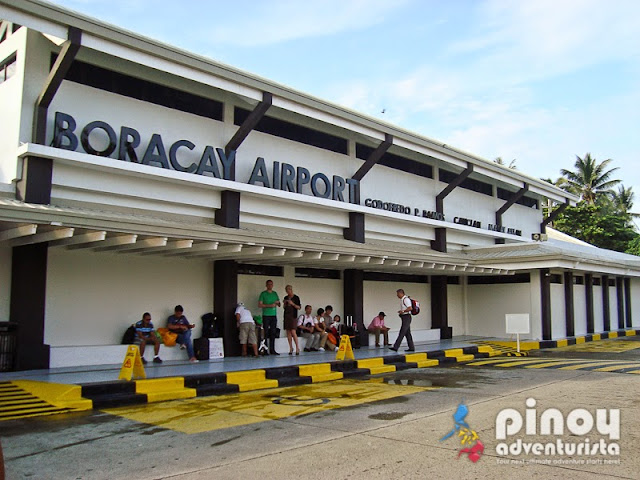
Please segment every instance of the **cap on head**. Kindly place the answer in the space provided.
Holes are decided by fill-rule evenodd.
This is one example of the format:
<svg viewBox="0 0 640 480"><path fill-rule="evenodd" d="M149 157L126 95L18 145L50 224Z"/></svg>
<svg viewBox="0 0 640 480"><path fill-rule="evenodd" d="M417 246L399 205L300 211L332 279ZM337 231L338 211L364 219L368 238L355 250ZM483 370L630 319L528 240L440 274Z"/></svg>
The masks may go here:
<svg viewBox="0 0 640 480"><path fill-rule="evenodd" d="M382 312L379 312L378 316L381 317L386 317L386 314L385 313L381 311Z"/></svg>

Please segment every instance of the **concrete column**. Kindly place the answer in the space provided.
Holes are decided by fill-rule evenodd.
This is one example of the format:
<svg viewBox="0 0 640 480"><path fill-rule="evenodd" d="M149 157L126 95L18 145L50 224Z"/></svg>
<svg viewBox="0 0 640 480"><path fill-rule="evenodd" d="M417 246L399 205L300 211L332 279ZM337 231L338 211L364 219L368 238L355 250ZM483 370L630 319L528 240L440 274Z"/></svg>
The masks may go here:
<svg viewBox="0 0 640 480"><path fill-rule="evenodd" d="M542 336L543 340L551 340L552 338L551 300L551 275L549 269L540 269L541 314Z"/></svg>
<svg viewBox="0 0 640 480"><path fill-rule="evenodd" d="M448 339L452 338L452 330L448 323L448 308L447 285L447 276L431 276L431 301L432 323L432 328L436 328L440 329L440 333L441 339Z"/></svg>
<svg viewBox="0 0 640 480"><path fill-rule="evenodd" d="M12 266L10 312L10 321L18 323L17 340L17 353L16 370L49 369L50 347L44 343L47 266L48 266L48 243L43 243L13 247Z"/></svg>
<svg viewBox="0 0 640 480"><path fill-rule="evenodd" d="M594 314L593 284L593 274L585 274L585 290L586 304L587 326L587 333L591 334L594 333L594 325L595 321Z"/></svg>
<svg viewBox="0 0 640 480"><path fill-rule="evenodd" d="M565 305L565 311L566 333L567 337L571 337L575 336L575 319L574 296L574 284L573 286L574 277L572 272L568 271L564 273L564 283Z"/></svg>
<svg viewBox="0 0 640 480"><path fill-rule="evenodd" d="M357 328L360 333L360 346L368 346L369 337L364 324L364 314L363 310L364 296L364 271L353 269L346 269L344 272L343 282L344 294L344 316L343 321L346 321L347 316L352 317L354 324L357 324Z"/></svg>
<svg viewBox="0 0 640 480"><path fill-rule="evenodd" d="M235 317L235 309L237 304L238 288L238 263L234 260L219 260L214 262L214 312L222 322L222 330L221 335L223 339L225 356L236 356L240 355L240 348L238 334L238 330Z"/></svg>
<svg viewBox="0 0 640 480"><path fill-rule="evenodd" d="M603 275L601 279L602 291L603 320L603 328L605 332L610 331L611 329L610 305L609 288L609 276Z"/></svg>
<svg viewBox="0 0 640 480"><path fill-rule="evenodd" d="M625 321L624 316L625 312L624 297L624 277L617 277L616 280L617 305L618 321L618 329L625 329Z"/></svg>
<svg viewBox="0 0 640 480"><path fill-rule="evenodd" d="M625 278L624 281L625 310L626 328L632 328L632 314L631 293L631 289L630 278Z"/></svg>

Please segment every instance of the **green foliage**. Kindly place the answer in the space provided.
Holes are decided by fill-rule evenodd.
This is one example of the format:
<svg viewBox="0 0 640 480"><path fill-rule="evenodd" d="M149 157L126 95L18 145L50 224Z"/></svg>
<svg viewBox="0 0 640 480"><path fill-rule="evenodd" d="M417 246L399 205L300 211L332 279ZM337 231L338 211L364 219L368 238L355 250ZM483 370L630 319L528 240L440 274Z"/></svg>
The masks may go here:
<svg viewBox="0 0 640 480"><path fill-rule="evenodd" d="M625 253L631 254L633 255L640 256L640 235L636 235L636 237L628 243L627 248Z"/></svg>
<svg viewBox="0 0 640 480"><path fill-rule="evenodd" d="M599 163L589 152L582 158L576 155L576 160L573 171L561 169L561 174L566 180L566 184L561 188L581 196L582 200L590 204L596 203L597 197L603 194L606 195L612 193L612 188L617 185L621 181L611 177L618 167L606 170L612 160L608 159Z"/></svg>
<svg viewBox="0 0 640 480"><path fill-rule="evenodd" d="M635 231L627 215L624 215L612 208L610 204L592 204L582 201L575 207L568 207L553 223L554 228L600 248L623 252L627 251L631 241L636 240L639 236Z"/></svg>

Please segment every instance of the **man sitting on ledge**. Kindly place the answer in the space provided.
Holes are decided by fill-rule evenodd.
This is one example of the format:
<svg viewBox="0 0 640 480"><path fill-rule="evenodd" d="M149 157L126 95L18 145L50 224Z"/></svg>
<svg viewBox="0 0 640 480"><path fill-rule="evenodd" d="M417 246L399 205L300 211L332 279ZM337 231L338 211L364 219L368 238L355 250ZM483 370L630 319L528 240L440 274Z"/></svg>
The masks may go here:
<svg viewBox="0 0 640 480"><path fill-rule="evenodd" d="M177 341L181 349L187 349L189 359L191 363L199 363L195 356L193 345L191 339L191 331L195 326L195 324L190 324L187 319L183 314L183 308L181 305L177 305L174 310L174 315L169 316L167 323L167 328L171 331L178 334Z"/></svg>
<svg viewBox="0 0 640 480"><path fill-rule="evenodd" d="M384 346L388 346L390 345L388 337L388 333L390 329L384 325L384 320L385 316L386 316L384 312L379 312L378 316L374 317L367 329L369 333L375 333L375 346L380 348L380 344L379 340L381 331L383 334L384 342Z"/></svg>
<svg viewBox="0 0 640 480"><path fill-rule="evenodd" d="M140 341L140 352L142 363L146 364L147 362L144 357L145 348L147 344L154 344L154 355L153 363L163 363L159 356L160 342L154 331L154 327L151 321L151 314L145 311L141 320L136 323L135 326L136 333Z"/></svg>

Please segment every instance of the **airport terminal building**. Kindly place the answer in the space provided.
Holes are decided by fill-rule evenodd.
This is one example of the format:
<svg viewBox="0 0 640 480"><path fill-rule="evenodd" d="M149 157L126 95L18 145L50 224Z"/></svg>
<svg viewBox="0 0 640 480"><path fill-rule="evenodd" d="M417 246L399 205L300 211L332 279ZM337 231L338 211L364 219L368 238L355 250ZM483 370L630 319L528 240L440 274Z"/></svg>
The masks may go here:
<svg viewBox="0 0 640 480"><path fill-rule="evenodd" d="M550 340L640 327L640 258L583 245L543 238L548 221L543 218L542 204L549 199L562 205L574 205L578 198L547 183L438 142L247 73L39 0L0 1L0 88L0 320L17 324L16 370L92 364L100 347L118 344L126 327L148 310L159 327L180 303L187 317L200 328L200 315L214 311L221 321L226 355L239 354L234 312L238 300L258 314L258 296L269 278L282 298L289 283L303 303L318 307L333 304L335 312L365 326L382 309L394 334L399 328L397 288L420 300L423 309L411 325L419 338L433 340L461 335L505 338L505 313L528 313L531 320L531 339Z"/></svg>

